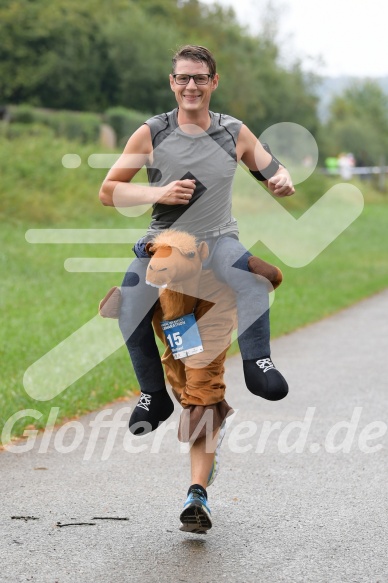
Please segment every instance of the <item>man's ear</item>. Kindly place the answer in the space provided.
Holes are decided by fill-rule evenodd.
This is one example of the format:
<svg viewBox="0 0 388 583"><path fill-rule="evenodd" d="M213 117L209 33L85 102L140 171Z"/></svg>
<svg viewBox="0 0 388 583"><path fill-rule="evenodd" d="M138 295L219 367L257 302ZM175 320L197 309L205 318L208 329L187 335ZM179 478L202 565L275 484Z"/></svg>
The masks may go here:
<svg viewBox="0 0 388 583"><path fill-rule="evenodd" d="M198 245L197 250L198 248L198 253L202 263L208 258L209 254L209 248L206 242L204 241L203 241Z"/></svg>
<svg viewBox="0 0 388 583"><path fill-rule="evenodd" d="M153 253L153 244L152 242L148 242L145 247L145 250L147 254L151 257L152 257Z"/></svg>

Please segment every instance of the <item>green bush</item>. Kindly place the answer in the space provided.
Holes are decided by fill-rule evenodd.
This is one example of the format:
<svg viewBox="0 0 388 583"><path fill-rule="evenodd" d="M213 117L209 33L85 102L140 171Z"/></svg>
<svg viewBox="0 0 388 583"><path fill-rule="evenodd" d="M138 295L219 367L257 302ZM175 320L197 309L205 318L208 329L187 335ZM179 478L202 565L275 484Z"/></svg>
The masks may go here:
<svg viewBox="0 0 388 583"><path fill-rule="evenodd" d="M96 142L98 140L101 122L100 118L97 114L89 113L83 113L64 111L57 112L43 115L41 120L46 119L46 124L54 129L56 135L60 136L72 141L75 140L84 143Z"/></svg>
<svg viewBox="0 0 388 583"><path fill-rule="evenodd" d="M45 126L52 129L55 136L86 143L97 142L99 138L100 127L101 123L101 117L97 114L84 112L59 111L34 108L28 105L22 105L18 106L9 106L8 109L10 116L10 127L5 134L9 137L22 133L22 124L24 125L26 133L31 134L31 130L28 126L35 125L35 130L39 126ZM17 130L14 128L15 124L19 126Z"/></svg>
<svg viewBox="0 0 388 583"><path fill-rule="evenodd" d="M10 124L6 123L1 123L0 128L0 135L7 138L11 140L20 138L21 137L45 137L43 136L54 137L54 130L47 126L37 123L14 123Z"/></svg>
<svg viewBox="0 0 388 583"><path fill-rule="evenodd" d="M141 126L152 114L143 113L122 107L114 107L107 110L104 115L104 119L114 130L116 134L118 145L123 146L126 142L131 134Z"/></svg>
<svg viewBox="0 0 388 583"><path fill-rule="evenodd" d="M7 111L10 117L10 123L30 124L36 122L35 114L36 110L32 106L25 104L26 105L14 106L8 106Z"/></svg>

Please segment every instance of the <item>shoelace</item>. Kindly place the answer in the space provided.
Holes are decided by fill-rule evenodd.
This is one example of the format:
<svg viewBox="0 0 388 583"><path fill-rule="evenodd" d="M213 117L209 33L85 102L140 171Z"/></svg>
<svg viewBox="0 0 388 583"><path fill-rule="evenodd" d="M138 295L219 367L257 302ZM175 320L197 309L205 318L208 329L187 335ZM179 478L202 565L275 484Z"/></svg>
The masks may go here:
<svg viewBox="0 0 388 583"><path fill-rule="evenodd" d="M143 393L142 392L137 406L138 407L140 407L148 411L149 410L149 406L151 403L151 395Z"/></svg>
<svg viewBox="0 0 388 583"><path fill-rule="evenodd" d="M270 358L263 358L265 359L260 359L256 361L256 363L259 367L261 369L266 373L269 370L275 368L275 367Z"/></svg>
<svg viewBox="0 0 388 583"><path fill-rule="evenodd" d="M202 501L206 501L206 499L202 492L198 491L200 490L191 490L190 495L191 497L195 499L199 499Z"/></svg>

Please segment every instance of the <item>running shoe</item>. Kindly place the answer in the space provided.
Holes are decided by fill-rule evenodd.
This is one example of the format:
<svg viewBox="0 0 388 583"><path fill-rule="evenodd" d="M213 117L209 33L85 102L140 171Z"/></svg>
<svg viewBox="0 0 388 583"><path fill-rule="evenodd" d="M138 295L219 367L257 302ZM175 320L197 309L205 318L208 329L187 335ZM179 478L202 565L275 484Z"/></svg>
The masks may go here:
<svg viewBox="0 0 388 583"><path fill-rule="evenodd" d="M211 512L205 495L201 490L194 488L189 491L187 499L184 505L184 508L180 516L181 524L180 529L181 531L196 534L206 534L208 530L212 527Z"/></svg>

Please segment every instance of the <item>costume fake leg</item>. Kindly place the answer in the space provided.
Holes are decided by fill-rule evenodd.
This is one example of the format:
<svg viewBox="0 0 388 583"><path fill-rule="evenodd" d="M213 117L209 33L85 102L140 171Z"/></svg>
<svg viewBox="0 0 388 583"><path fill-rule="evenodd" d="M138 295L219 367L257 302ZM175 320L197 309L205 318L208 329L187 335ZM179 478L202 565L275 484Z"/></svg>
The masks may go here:
<svg viewBox="0 0 388 583"><path fill-rule="evenodd" d="M288 392L287 382L273 364L270 357L270 336L269 307L267 283L249 272L248 260L251 255L238 240L232 237L223 237L218 239L210 256L211 266L216 277L227 284L236 292L238 320L238 340L243 362L245 380L247 388L254 394L269 400L278 400L284 398Z"/></svg>
<svg viewBox="0 0 388 583"><path fill-rule="evenodd" d="M135 259L129 267L122 284L121 292L122 298L119 322L120 329L123 335L141 391L141 396L130 418L129 425L131 432L138 434L145 434L157 428L159 424L167 419L173 411L174 406L166 389L163 370L158 349L156 344L152 322L155 301L159 300L157 290L145 284L145 273L147 266L147 260L141 259Z"/></svg>

